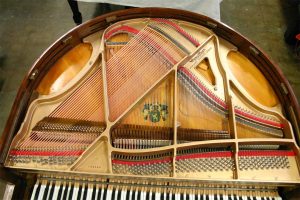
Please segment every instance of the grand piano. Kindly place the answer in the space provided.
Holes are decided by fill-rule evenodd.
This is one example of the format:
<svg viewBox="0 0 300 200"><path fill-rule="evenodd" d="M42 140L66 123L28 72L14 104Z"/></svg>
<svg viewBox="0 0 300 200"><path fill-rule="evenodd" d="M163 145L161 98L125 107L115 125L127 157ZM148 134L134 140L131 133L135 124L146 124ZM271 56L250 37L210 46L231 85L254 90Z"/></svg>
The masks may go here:
<svg viewBox="0 0 300 200"><path fill-rule="evenodd" d="M6 195L18 199L147 199L262 200L298 199L297 190L300 184L299 163L299 106L290 85L278 67L254 44L227 26L207 17L187 11L161 8L137 8L114 12L100 16L77 27L67 33L50 46L33 65L20 87L1 139L0 177L9 183L10 189Z"/></svg>

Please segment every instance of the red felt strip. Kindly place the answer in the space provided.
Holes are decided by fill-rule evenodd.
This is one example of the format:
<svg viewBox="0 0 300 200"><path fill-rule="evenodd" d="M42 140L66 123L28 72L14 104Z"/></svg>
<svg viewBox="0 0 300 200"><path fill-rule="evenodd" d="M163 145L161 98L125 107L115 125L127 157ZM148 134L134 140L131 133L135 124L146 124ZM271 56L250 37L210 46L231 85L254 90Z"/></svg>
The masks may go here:
<svg viewBox="0 0 300 200"><path fill-rule="evenodd" d="M192 154L182 155L176 156L176 160L192 159L203 158L209 158L226 157L230 157L232 156L232 152L228 151L223 151L219 152L207 152Z"/></svg>
<svg viewBox="0 0 300 200"><path fill-rule="evenodd" d="M172 158L165 158L163 159L148 160L144 161L126 161L114 159L112 161L113 164L117 164L133 166L136 165L147 165L163 163L170 162L172 161Z"/></svg>
<svg viewBox="0 0 300 200"><path fill-rule="evenodd" d="M10 155L19 156L26 156L24 155L31 156L79 156L85 151L79 150L81 151L34 151L16 150L12 150L11 152L10 150Z"/></svg>
<svg viewBox="0 0 300 200"><path fill-rule="evenodd" d="M235 110L234 108L236 114L239 115L240 115L249 119L251 119L255 121L257 121L261 123L273 126L277 128L284 128L284 124L268 120L257 117L248 113L247 113L235 108Z"/></svg>
<svg viewBox="0 0 300 200"><path fill-rule="evenodd" d="M246 151L248 150L238 151L238 156L295 156L295 153L293 151L281 150L252 150Z"/></svg>
<svg viewBox="0 0 300 200"><path fill-rule="evenodd" d="M122 32L130 33L135 35L139 33L140 32L136 29L128 26L123 25L123 26L118 27L107 32L104 36L104 37L106 40L119 33Z"/></svg>
<svg viewBox="0 0 300 200"><path fill-rule="evenodd" d="M180 33L196 46L196 47L200 45L200 43L192 37L183 29L175 23L169 20L160 18L153 18L155 19L151 19L154 21L167 24L171 26L177 31Z"/></svg>

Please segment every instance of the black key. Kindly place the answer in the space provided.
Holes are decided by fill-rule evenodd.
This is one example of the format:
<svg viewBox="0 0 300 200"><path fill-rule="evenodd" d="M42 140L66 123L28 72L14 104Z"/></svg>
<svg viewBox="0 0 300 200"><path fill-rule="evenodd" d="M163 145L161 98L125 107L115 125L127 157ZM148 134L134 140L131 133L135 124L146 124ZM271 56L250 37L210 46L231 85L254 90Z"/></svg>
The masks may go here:
<svg viewBox="0 0 300 200"><path fill-rule="evenodd" d="M79 187L77 199L78 200L82 199L81 198L82 189L82 185L80 185Z"/></svg>
<svg viewBox="0 0 300 200"><path fill-rule="evenodd" d="M196 193L195 193L195 200L201 200L198 198L198 194Z"/></svg>
<svg viewBox="0 0 300 200"><path fill-rule="evenodd" d="M240 196L239 195L239 200L243 200L244 199Z"/></svg>
<svg viewBox="0 0 300 200"><path fill-rule="evenodd" d="M204 200L204 198L203 194L200 194L200 200Z"/></svg>
<svg viewBox="0 0 300 200"><path fill-rule="evenodd" d="M36 192L34 198L34 200L38 200L38 198L41 186L41 184L40 182L36 190Z"/></svg>
<svg viewBox="0 0 300 200"><path fill-rule="evenodd" d="M58 194L57 199L61 199L62 195L63 188L63 184L61 184L59 190Z"/></svg>
<svg viewBox="0 0 300 200"><path fill-rule="evenodd" d="M220 194L220 200L223 200L223 194Z"/></svg>
<svg viewBox="0 0 300 200"><path fill-rule="evenodd" d="M117 200L121 200L121 196L122 190L120 190L118 191Z"/></svg>
<svg viewBox="0 0 300 200"><path fill-rule="evenodd" d="M83 199L86 199L87 196L88 186L86 183L83 194Z"/></svg>
<svg viewBox="0 0 300 200"><path fill-rule="evenodd" d="M55 185L56 184L52 183L52 187L50 191L49 198L50 199L54 198L53 197L54 189L55 189Z"/></svg>
<svg viewBox="0 0 300 200"><path fill-rule="evenodd" d="M107 187L104 188L103 199L106 200L107 192Z"/></svg>
<svg viewBox="0 0 300 200"><path fill-rule="evenodd" d="M268 200L270 200L270 198L268 197L265 198Z"/></svg>
<svg viewBox="0 0 300 200"><path fill-rule="evenodd" d="M114 187L112 191L112 195L111 199L114 200L115 198L115 193L116 189ZM93 199L93 198L92 197L92 199Z"/></svg>
<svg viewBox="0 0 300 200"><path fill-rule="evenodd" d="M130 195L130 191L128 190L126 190L126 200L131 200L129 199Z"/></svg>
<svg viewBox="0 0 300 200"><path fill-rule="evenodd" d="M233 200L231 196L232 195L228 195L228 200Z"/></svg>
<svg viewBox="0 0 300 200"><path fill-rule="evenodd" d="M66 199L67 198L68 190L69 187L67 183L65 189L63 196L63 199Z"/></svg>
<svg viewBox="0 0 300 200"><path fill-rule="evenodd" d="M261 197L261 200L265 200L265 198L263 197Z"/></svg>
<svg viewBox="0 0 300 200"><path fill-rule="evenodd" d="M218 200L217 195L218 194L214 194L214 200Z"/></svg>
<svg viewBox="0 0 300 200"><path fill-rule="evenodd" d="M206 200L209 200L209 195L206 195Z"/></svg>
<svg viewBox="0 0 300 200"><path fill-rule="evenodd" d="M149 196L150 192L150 191L148 192L147 190L146 193L146 200L149 200L150 196L149 198L150 194Z"/></svg>
<svg viewBox="0 0 300 200"><path fill-rule="evenodd" d="M155 192L152 192L152 200L155 200Z"/></svg>
<svg viewBox="0 0 300 200"><path fill-rule="evenodd" d="M257 200L255 196L253 196L253 200ZM275 199L274 198L274 200L275 200Z"/></svg>
<svg viewBox="0 0 300 200"><path fill-rule="evenodd" d="M184 199L183 194L182 192L180 195L180 200L183 200Z"/></svg>
<svg viewBox="0 0 300 200"><path fill-rule="evenodd" d="M74 190L74 184L72 184L70 190L69 196L69 200L72 200L72 198Z"/></svg>
<svg viewBox="0 0 300 200"><path fill-rule="evenodd" d="M234 193L233 198L234 200L238 200L236 195Z"/></svg>
<svg viewBox="0 0 300 200"><path fill-rule="evenodd" d="M94 200L96 196L96 185L93 186L92 199Z"/></svg>
<svg viewBox="0 0 300 200"><path fill-rule="evenodd" d="M160 199L160 200L164 200L164 192L161 192Z"/></svg>
<svg viewBox="0 0 300 200"><path fill-rule="evenodd" d="M137 200L141 199L141 190L138 191Z"/></svg>
<svg viewBox="0 0 300 200"><path fill-rule="evenodd" d="M175 193L173 193L172 196L172 200L175 200Z"/></svg>
<svg viewBox="0 0 300 200"><path fill-rule="evenodd" d="M252 199L248 196L247 195L247 200L251 200Z"/></svg>
<svg viewBox="0 0 300 200"><path fill-rule="evenodd" d="M186 200L190 200L190 195L188 194L186 194Z"/></svg>
<svg viewBox="0 0 300 200"><path fill-rule="evenodd" d="M132 195L131 200L135 200L135 189L132 189Z"/></svg>
<svg viewBox="0 0 300 200"><path fill-rule="evenodd" d="M48 193L49 191L50 183L47 183L44 193L43 198L43 200L46 200L47 198Z"/></svg>

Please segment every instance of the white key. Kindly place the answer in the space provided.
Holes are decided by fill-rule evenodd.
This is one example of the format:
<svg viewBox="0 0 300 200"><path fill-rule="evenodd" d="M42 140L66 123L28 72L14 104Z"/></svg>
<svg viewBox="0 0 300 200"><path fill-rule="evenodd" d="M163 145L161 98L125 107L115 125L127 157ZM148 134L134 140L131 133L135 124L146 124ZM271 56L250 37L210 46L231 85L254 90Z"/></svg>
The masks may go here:
<svg viewBox="0 0 300 200"><path fill-rule="evenodd" d="M161 193L157 192L155 194L155 200L160 200Z"/></svg>
<svg viewBox="0 0 300 200"><path fill-rule="evenodd" d="M55 186L52 199L57 199L59 188L59 186L56 186L55 184Z"/></svg>
<svg viewBox="0 0 300 200"><path fill-rule="evenodd" d="M92 199L92 196L93 188L89 188L88 186L87 196L86 199L88 200Z"/></svg>
<svg viewBox="0 0 300 200"><path fill-rule="evenodd" d="M178 193L176 193L175 198L176 200L180 200L180 194Z"/></svg>
<svg viewBox="0 0 300 200"><path fill-rule="evenodd" d="M69 183L69 187L68 187L66 199L69 199L70 192L72 185L73 184Z"/></svg>
<svg viewBox="0 0 300 200"><path fill-rule="evenodd" d="M112 190L108 189L107 192L106 198L107 200L111 200L112 196Z"/></svg>
<svg viewBox="0 0 300 200"><path fill-rule="evenodd" d="M146 198L146 192L144 190L142 193L142 199L145 200Z"/></svg>
<svg viewBox="0 0 300 200"><path fill-rule="evenodd" d="M121 196L121 200L125 200L126 199L125 190L122 189Z"/></svg>
<svg viewBox="0 0 300 200"><path fill-rule="evenodd" d="M185 200L186 200L186 193L184 191L183 198Z"/></svg>
<svg viewBox="0 0 300 200"><path fill-rule="evenodd" d="M119 191L119 189L116 189L115 192L115 196L114 200L117 200L118 195Z"/></svg>
<svg viewBox="0 0 300 200"><path fill-rule="evenodd" d="M149 194L149 199L152 199L152 191L150 189Z"/></svg>
<svg viewBox="0 0 300 200"><path fill-rule="evenodd" d="M169 199L171 200L172 198L172 192L170 192L169 195Z"/></svg>
<svg viewBox="0 0 300 200"><path fill-rule="evenodd" d="M46 185L42 184L41 185L39 193L38 199L42 199L45 191Z"/></svg>
<svg viewBox="0 0 300 200"><path fill-rule="evenodd" d="M95 199L97 199L99 194L100 186L98 185L96 185L96 188Z"/></svg>
<svg viewBox="0 0 300 200"><path fill-rule="evenodd" d="M34 185L34 188L31 196L31 200L34 200L35 195L38 185L39 185L38 182Z"/></svg>
<svg viewBox="0 0 300 200"><path fill-rule="evenodd" d="M104 187L101 187L101 194L100 192L101 196L101 200L105 200L103 199L104 193Z"/></svg>
<svg viewBox="0 0 300 200"><path fill-rule="evenodd" d="M257 200L261 200L261 197L259 196L256 197Z"/></svg>
<svg viewBox="0 0 300 200"><path fill-rule="evenodd" d="M49 199L51 190L52 190L53 184L54 183L50 182L48 193L46 199Z"/></svg>
<svg viewBox="0 0 300 200"><path fill-rule="evenodd" d="M135 193L135 198L133 199L138 200L138 196L139 190L137 189Z"/></svg>
<svg viewBox="0 0 300 200"><path fill-rule="evenodd" d="M72 199L76 199L77 200L79 189L78 187L74 185L73 193L72 198Z"/></svg>
<svg viewBox="0 0 300 200"><path fill-rule="evenodd" d="M223 195L223 199L226 200L228 200L228 195Z"/></svg>
<svg viewBox="0 0 300 200"><path fill-rule="evenodd" d="M132 198L132 188L129 193L129 199L131 200Z"/></svg>

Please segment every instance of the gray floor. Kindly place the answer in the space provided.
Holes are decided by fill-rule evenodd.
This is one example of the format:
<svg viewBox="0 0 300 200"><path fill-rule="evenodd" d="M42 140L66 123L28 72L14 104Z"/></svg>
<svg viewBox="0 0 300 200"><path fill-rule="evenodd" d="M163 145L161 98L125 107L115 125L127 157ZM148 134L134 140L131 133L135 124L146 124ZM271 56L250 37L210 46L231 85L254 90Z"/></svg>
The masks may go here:
<svg viewBox="0 0 300 200"><path fill-rule="evenodd" d="M68 6L67 1L57 0L32 0L28 1L20 0L0 0L0 104L0 134L1 134L17 91L21 81L33 63L47 47L63 34L75 26L72 20L72 16ZM221 4L221 20L241 33L249 38L265 51L279 66L293 87L298 99L300 99L300 61L296 59L293 53L292 48L287 46L283 41L283 35L286 25L286 18L285 13L289 13L283 0L224 0ZM84 21L99 15L105 11L100 4L86 3L80 3L80 9L84 16ZM113 8L118 9L115 5Z"/></svg>

